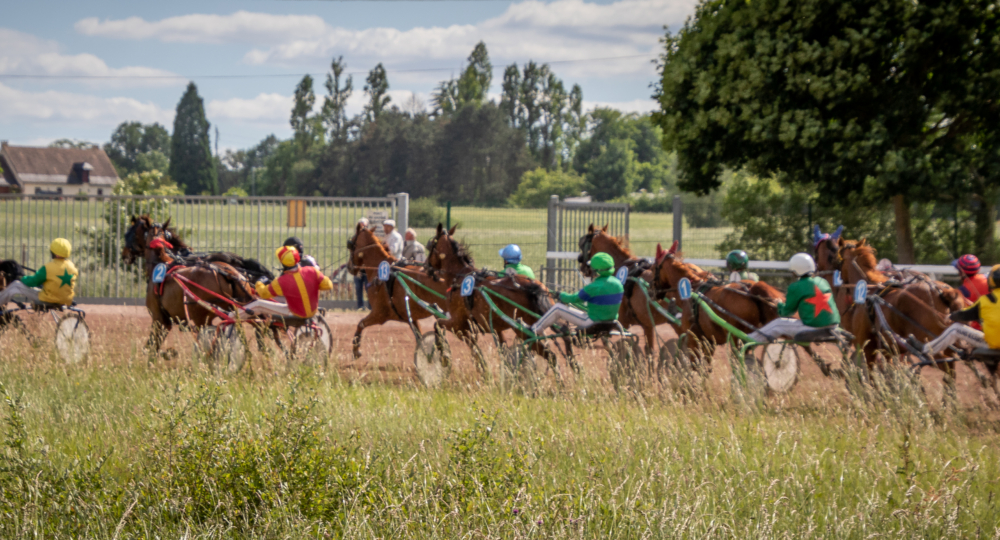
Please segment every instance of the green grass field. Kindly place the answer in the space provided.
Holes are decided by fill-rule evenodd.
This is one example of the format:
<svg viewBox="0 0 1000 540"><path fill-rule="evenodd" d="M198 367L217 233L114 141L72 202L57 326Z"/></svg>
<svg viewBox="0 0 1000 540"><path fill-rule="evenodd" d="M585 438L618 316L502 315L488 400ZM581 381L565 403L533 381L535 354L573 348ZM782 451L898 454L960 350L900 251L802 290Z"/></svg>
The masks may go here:
<svg viewBox="0 0 1000 540"><path fill-rule="evenodd" d="M1000 510L997 499L1000 457L995 426L971 423L958 412L931 414L916 389L902 384L877 400L857 400L852 404L785 407L758 398L675 394L667 390L634 396L591 384L528 397L492 386L455 385L434 392L407 386L347 384L335 375L304 373L283 376L261 370L221 380L195 367L149 367L143 359L91 359L88 366L66 368L31 350L7 348L0 364L2 439L0 451L0 538L769 538L994 538L1000 534Z"/></svg>
<svg viewBox="0 0 1000 540"><path fill-rule="evenodd" d="M135 272L129 274L121 268L117 258L121 245L114 240L120 226L122 233L128 226L127 217L138 210L132 207L122 208L123 221L108 223L104 216L110 202L0 199L0 258L14 258L33 268L43 265L48 257L47 247L52 238L61 236L69 239L75 247L74 259L82 271L77 293L82 296L109 296L138 297L145 293L143 285ZM266 204L259 206L233 205L220 203L174 204L169 210L173 223L179 227L189 245L200 251L230 251L271 263L273 250L288 236L298 235L321 265L331 270L347 261L346 241L353 233L357 219L368 214L372 208L317 205L309 207L306 228L287 228L287 210L284 204ZM451 223L460 225L457 236L470 246L478 266L500 267L497 250L509 243L521 244L527 264L538 270L545 264L547 210L543 209L520 209L453 207ZM657 241L669 245L673 236L672 215L632 213L630 220L630 244L638 255L653 256ZM714 247L730 229L699 229L685 228L685 254L694 257L717 257ZM580 231L564 230L564 250L577 251L576 240L585 233L586 224L580 224ZM425 243L434 233L434 228L418 228L419 239Z"/></svg>

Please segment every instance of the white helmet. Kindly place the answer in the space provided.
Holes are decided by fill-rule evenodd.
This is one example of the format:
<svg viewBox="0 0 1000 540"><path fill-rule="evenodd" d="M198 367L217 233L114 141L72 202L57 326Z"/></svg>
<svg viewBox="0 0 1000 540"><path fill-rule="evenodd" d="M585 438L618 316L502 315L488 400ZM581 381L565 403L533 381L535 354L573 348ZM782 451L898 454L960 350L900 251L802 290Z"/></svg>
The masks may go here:
<svg viewBox="0 0 1000 540"><path fill-rule="evenodd" d="M816 265L814 259L808 253L798 253L793 255L789 261L790 270L797 276L803 276L812 273L816 271Z"/></svg>

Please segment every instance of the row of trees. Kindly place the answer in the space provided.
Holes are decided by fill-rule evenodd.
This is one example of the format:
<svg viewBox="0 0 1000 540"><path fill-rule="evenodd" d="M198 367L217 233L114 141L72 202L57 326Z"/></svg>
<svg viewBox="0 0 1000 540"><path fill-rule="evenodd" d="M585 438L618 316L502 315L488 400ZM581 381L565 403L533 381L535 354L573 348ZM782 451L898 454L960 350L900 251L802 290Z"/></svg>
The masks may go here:
<svg viewBox="0 0 1000 540"><path fill-rule="evenodd" d="M657 96L661 109L654 117L664 134L667 147L677 152L681 188L704 194L717 189L725 169L745 169L758 175L805 187L819 206L893 205L896 248L900 262L913 262L915 253L910 211L914 202L945 202L975 211L976 244L982 253L992 252L1000 176L1000 15L993 0L920 1L896 0L763 0L751 2L704 2L679 32L666 37Z"/></svg>
<svg viewBox="0 0 1000 540"><path fill-rule="evenodd" d="M512 64L504 69L499 100L489 100L494 74L485 43L478 43L458 77L439 83L428 107L414 96L402 104L391 101L387 73L380 63L367 76L362 87L366 104L360 115L348 116L346 106L356 87L341 56L332 61L324 83L325 93L317 97L315 80L307 74L296 86L289 121L294 135L286 141L270 135L255 146L213 157L210 150L210 128L196 86L190 83L178 105L172 137L161 124L122 123L104 147L122 176L154 170L164 171L189 194L218 193L277 195L376 196L404 190L412 195L475 205L532 204L542 196L512 196L522 184L533 194L557 184L560 195L578 195L585 190L601 201L624 196L639 188L652 189L671 185L671 158L662 149L662 135L646 116L630 115L604 108L583 114L582 91L577 84L569 88L543 63Z"/></svg>

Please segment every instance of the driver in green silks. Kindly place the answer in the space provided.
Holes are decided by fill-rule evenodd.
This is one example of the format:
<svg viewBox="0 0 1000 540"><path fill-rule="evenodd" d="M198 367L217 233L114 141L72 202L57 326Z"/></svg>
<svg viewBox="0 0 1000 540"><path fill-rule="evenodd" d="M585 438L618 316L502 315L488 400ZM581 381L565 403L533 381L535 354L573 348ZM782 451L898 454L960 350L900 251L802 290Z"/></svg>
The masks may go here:
<svg viewBox="0 0 1000 540"><path fill-rule="evenodd" d="M614 275L614 262L611 256L605 253L599 253L592 257L589 264L599 277L575 294L559 293L560 302L548 310L531 328L534 333L539 334L551 325L561 322L572 324L579 328L587 328L599 322L617 321L619 308L623 297L624 289L622 284ZM582 305L586 311L578 309L574 306Z"/></svg>
<svg viewBox="0 0 1000 540"><path fill-rule="evenodd" d="M815 262L809 254L797 253L789 261L790 270L799 278L787 290L786 301L778 305L779 317L748 336L752 340L759 343L775 341L778 337L793 337L800 332L814 329L836 327L840 322L840 316L830 286L827 281L814 275L816 268ZM800 315L800 319L790 318L796 314Z"/></svg>
<svg viewBox="0 0 1000 540"><path fill-rule="evenodd" d="M759 277L756 273L748 272L749 258L746 252L742 250L733 250L726 255L726 270L730 272L729 281L734 282L745 280L749 280L755 282L759 281Z"/></svg>

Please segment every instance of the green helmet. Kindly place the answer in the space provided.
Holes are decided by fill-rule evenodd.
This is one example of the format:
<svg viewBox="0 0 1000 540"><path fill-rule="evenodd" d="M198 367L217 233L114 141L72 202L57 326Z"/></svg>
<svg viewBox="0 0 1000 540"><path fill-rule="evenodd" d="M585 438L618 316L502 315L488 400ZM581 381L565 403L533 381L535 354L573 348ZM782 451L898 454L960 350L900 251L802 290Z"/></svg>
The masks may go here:
<svg viewBox="0 0 1000 540"><path fill-rule="evenodd" d="M596 271L601 272L601 271L613 269L614 265L614 262L612 258L609 254L601 252L592 257L589 264Z"/></svg>
<svg viewBox="0 0 1000 540"><path fill-rule="evenodd" d="M727 268L731 270L744 270L748 267L749 259L747 253L742 250L733 250L726 255L726 262Z"/></svg>

